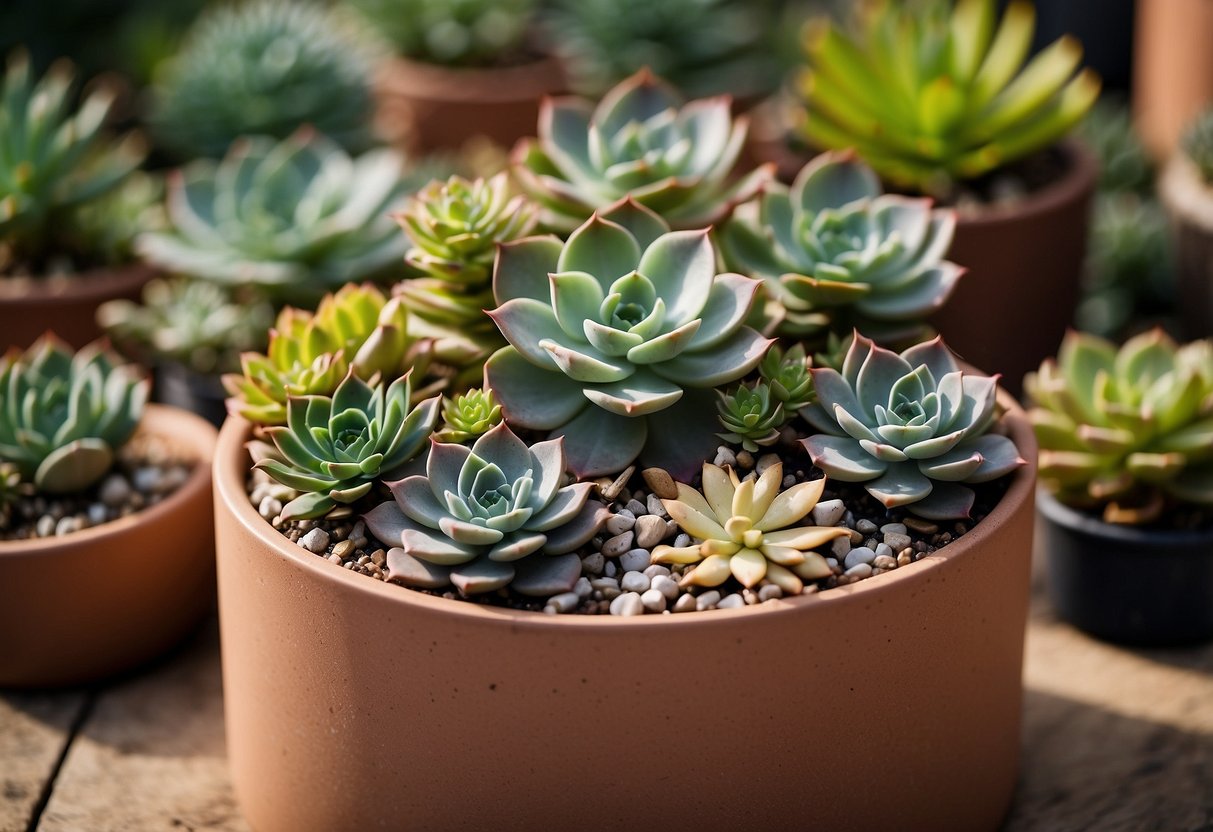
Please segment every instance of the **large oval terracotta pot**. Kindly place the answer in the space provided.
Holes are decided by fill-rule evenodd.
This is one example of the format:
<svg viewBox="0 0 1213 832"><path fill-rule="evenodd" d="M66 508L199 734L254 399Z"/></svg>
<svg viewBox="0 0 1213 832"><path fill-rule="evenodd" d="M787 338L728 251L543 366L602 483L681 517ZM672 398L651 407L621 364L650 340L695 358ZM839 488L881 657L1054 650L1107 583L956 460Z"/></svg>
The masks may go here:
<svg viewBox="0 0 1213 832"><path fill-rule="evenodd" d="M383 62L375 80L378 109L375 121L386 139L413 152L426 153L437 150L461 148L471 136L484 136L507 149L519 139L534 134L541 100L544 96L564 92L566 84L562 66L555 57L546 57L527 64L487 69L442 67L397 57Z"/></svg>
<svg viewBox="0 0 1213 832"><path fill-rule="evenodd" d="M1132 99L1135 127L1151 154L1159 161L1165 161L1175 149L1183 130L1204 109L1213 104L1213 48L1213 4L1207 0L1137 0L1135 29L1133 94Z"/></svg>
<svg viewBox="0 0 1213 832"><path fill-rule="evenodd" d="M214 598L213 524L210 465L216 441L216 429L197 416L171 408L149 404L139 430L163 436L198 460L189 478L178 490L145 511L66 536L22 541L0 541L0 633L4 634L0 651L0 687L40 687L82 684L130 670L164 653L191 632L211 606Z"/></svg>
<svg viewBox="0 0 1213 832"><path fill-rule="evenodd" d="M921 562L852 586L737 610L632 618L543 615L433 597L348 572L288 542L251 508L245 489L247 423L231 417L222 429L216 461L217 542L227 738L233 782L246 818L257 832L383 829L731 830L736 829L994 829L1009 805L1019 762L1022 652L1027 608L1035 468L1024 466L992 514L962 539ZM1035 459L1035 443L1021 412L1004 395L1021 455Z"/></svg>
<svg viewBox="0 0 1213 832"><path fill-rule="evenodd" d="M97 307L108 300L119 299L138 300L143 286L155 274L155 270L143 264L133 264L119 268L95 270L72 276L60 276L44 279L10 278L0 277L0 345L25 348L48 330L52 330L74 348L78 349L101 335L102 331L95 319Z"/></svg>

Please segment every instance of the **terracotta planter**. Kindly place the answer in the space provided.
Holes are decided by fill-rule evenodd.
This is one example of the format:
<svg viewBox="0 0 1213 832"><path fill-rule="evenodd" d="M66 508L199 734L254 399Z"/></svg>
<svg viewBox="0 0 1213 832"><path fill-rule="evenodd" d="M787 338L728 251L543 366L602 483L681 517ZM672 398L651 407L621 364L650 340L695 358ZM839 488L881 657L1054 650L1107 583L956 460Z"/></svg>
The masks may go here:
<svg viewBox="0 0 1213 832"><path fill-rule="evenodd" d="M144 264L133 264L122 268L97 270L70 277L57 277L46 279L0 278L0 345L25 348L48 330L52 330L74 348L78 349L101 335L102 331L95 321L96 309L100 304L113 299L139 300L143 286L156 272Z"/></svg>
<svg viewBox="0 0 1213 832"><path fill-rule="evenodd" d="M1037 499L1040 517L1039 537L1045 551L1050 596L1061 617L1098 638L1124 644L1147 646L1180 645L1213 639L1213 531L1163 531L1113 525L1063 505L1042 490Z"/></svg>
<svg viewBox="0 0 1213 832"><path fill-rule="evenodd" d="M343 570L285 540L252 510L245 491L247 423L229 418L222 431L216 461L216 511L226 725L233 783L247 820L259 832L353 829L617 829L637 824L646 829L994 829L1009 805L1019 757L1022 653L1027 607L1035 469L1025 465L994 512L965 538L918 564L845 588L738 610L638 618L555 616L485 607L411 592ZM1036 446L1021 411L1004 395L1021 455L1034 460Z"/></svg>
<svg viewBox="0 0 1213 832"><path fill-rule="evenodd" d="M565 91L565 79L560 62L551 56L525 65L487 69L454 69L397 58L384 61L376 79L378 110L376 118L379 129L390 142L419 153L461 148L470 137L482 135L507 149L522 137L534 135L541 98Z"/></svg>
<svg viewBox="0 0 1213 832"><path fill-rule="evenodd" d="M1206 0L1137 0L1135 31L1134 73L1132 98L1136 128L1151 153L1160 161L1167 159L1175 149L1182 131L1197 114L1213 103L1213 49L1208 48L1213 39L1213 4Z"/></svg>
<svg viewBox="0 0 1213 832"><path fill-rule="evenodd" d="M1170 218L1175 244L1179 319L1183 337L1188 340L1213 336L1213 188L1204 182L1195 166L1181 153L1175 153L1158 181L1158 194Z"/></svg>
<svg viewBox="0 0 1213 832"><path fill-rule="evenodd" d="M163 501L138 514L69 535L29 541L0 541L0 631L5 634L0 652L0 687L39 687L85 683L126 671L159 656L189 633L212 605L214 581L210 462L217 437L213 427L194 415L152 404L147 409L140 430L169 437L200 460L186 483Z"/></svg>

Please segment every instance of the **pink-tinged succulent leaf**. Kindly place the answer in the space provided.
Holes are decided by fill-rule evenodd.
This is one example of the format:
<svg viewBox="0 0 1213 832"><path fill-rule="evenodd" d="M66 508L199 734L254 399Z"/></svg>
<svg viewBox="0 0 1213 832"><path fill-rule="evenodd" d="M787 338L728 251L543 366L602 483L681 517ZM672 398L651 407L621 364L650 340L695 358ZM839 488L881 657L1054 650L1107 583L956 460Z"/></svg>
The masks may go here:
<svg viewBox="0 0 1213 832"><path fill-rule="evenodd" d="M411 524L406 518L405 525L400 537L401 547L406 553L418 558L442 565L453 565L465 563L476 558L480 550L477 546L459 543L449 538L441 531Z"/></svg>
<svg viewBox="0 0 1213 832"><path fill-rule="evenodd" d="M555 439L536 443L530 447L534 470L532 475L534 480L530 506L538 512L553 499L559 488L565 472L565 457L561 440Z"/></svg>
<svg viewBox="0 0 1213 832"><path fill-rule="evenodd" d="M878 320L918 320L926 317L944 306L954 290L957 283L966 272L964 268L950 262L944 261L918 275L913 282L893 293L870 293L856 303L856 308L863 314Z"/></svg>
<svg viewBox="0 0 1213 832"><path fill-rule="evenodd" d="M717 274L715 252L707 230L694 231L675 231L661 237L648 247L641 258L637 270L652 282L659 296L665 300L670 319L681 323L697 318L705 306Z"/></svg>
<svg viewBox="0 0 1213 832"><path fill-rule="evenodd" d="M654 337L628 351L627 358L632 363L642 365L666 362L681 354L688 349L694 337L702 327L700 319L693 319L671 331Z"/></svg>
<svg viewBox="0 0 1213 832"><path fill-rule="evenodd" d="M870 168L856 158L854 152L845 151L821 154L808 163L798 174L791 188L792 203L813 215L825 209L837 208L857 200L873 198L881 194L880 180Z"/></svg>
<svg viewBox="0 0 1213 832"><path fill-rule="evenodd" d="M523 441L517 436L502 422L477 439L471 450L472 454L486 460L490 460L500 468L504 474L507 482L514 482L525 476L533 476L535 464L531 452Z"/></svg>
<svg viewBox="0 0 1213 832"><path fill-rule="evenodd" d="M528 298L518 298L507 302L489 314L505 338L530 364L554 372L558 367L551 355L540 343L549 341L561 343L570 341L557 319L548 301L541 301Z"/></svg>
<svg viewBox="0 0 1213 832"><path fill-rule="evenodd" d="M461 564L452 570L449 577L450 582L462 595L467 596L494 591L510 584L515 577L515 568L509 563L497 562L485 556L471 562Z"/></svg>
<svg viewBox="0 0 1213 832"><path fill-rule="evenodd" d="M504 536L502 531L474 523L460 520L446 514L440 521L440 530L444 535L457 543L473 546L488 546L498 543Z"/></svg>
<svg viewBox="0 0 1213 832"><path fill-rule="evenodd" d="M930 494L917 502L912 507L913 513L925 519L942 521L967 518L970 514L975 497L974 492L965 486L949 482L938 482L934 486Z"/></svg>
<svg viewBox="0 0 1213 832"><path fill-rule="evenodd" d="M811 368L810 371L817 397L817 404L807 409L818 413L820 418L813 421L821 429L837 433L841 427L832 424L833 418L839 409L851 417L852 422L862 424L860 419L866 415L869 419L871 414L862 409L853 388L839 372L831 368ZM858 432L857 438L876 438Z"/></svg>
<svg viewBox="0 0 1213 832"><path fill-rule="evenodd" d="M608 286L617 278L636 270L641 258L641 249L635 238L629 231L598 213L571 234L560 255L556 271L563 272L583 272L594 276L604 286Z"/></svg>
<svg viewBox="0 0 1213 832"><path fill-rule="evenodd" d="M504 418L509 423L528 428L543 430L554 429L569 422L589 405L583 394L583 385L573 381L560 372L543 370L527 360L514 347L506 347L496 352L485 364L485 384L493 390L501 405Z"/></svg>
<svg viewBox="0 0 1213 832"><path fill-rule="evenodd" d="M550 303L550 288L548 274L558 271L557 265L563 245L559 238L552 236L527 238L498 246L493 279L493 290L498 306L514 299L527 298L546 303Z"/></svg>
<svg viewBox="0 0 1213 832"><path fill-rule="evenodd" d="M564 525L547 531L547 541L544 547L545 556L561 555L574 552L588 542L601 528L611 513L603 503L590 500L585 503L581 511L575 518ZM578 576L580 573L580 564L578 564Z"/></svg>
<svg viewBox="0 0 1213 832"><path fill-rule="evenodd" d="M950 482L966 482L979 470L983 461L983 455L969 443L965 444L946 452L918 462L919 470L932 480Z"/></svg>
<svg viewBox="0 0 1213 832"><path fill-rule="evenodd" d="M534 556L517 562L514 566L516 573L511 585L513 590L529 597L548 598L561 593L571 591L581 573L581 562L575 553Z"/></svg>
<svg viewBox="0 0 1213 832"><path fill-rule="evenodd" d="M737 274L727 273L716 276L704 307L699 314L699 320L703 322L685 349L691 351L704 351L714 347L739 328L749 313L761 282Z"/></svg>
<svg viewBox="0 0 1213 832"><path fill-rule="evenodd" d="M373 508L364 514L363 518L368 528L377 539L391 546L400 545L403 533L406 529L412 527L410 521L395 502L387 501Z"/></svg>
<svg viewBox="0 0 1213 832"><path fill-rule="evenodd" d="M951 451L966 436L966 431L958 430L945 434L936 434L931 438L905 446L903 449L909 458L925 460L938 457Z"/></svg>
<svg viewBox="0 0 1213 832"><path fill-rule="evenodd" d="M453 567L434 564L408 555L399 546L388 549L386 558L387 568L387 580L409 586L427 589L439 589L450 585Z"/></svg>
<svg viewBox="0 0 1213 832"><path fill-rule="evenodd" d="M593 113L593 120L605 134L610 135L620 132L630 121L643 122L669 110L676 110L681 103L681 96L674 88L657 78L648 69L642 69L621 82L605 94Z"/></svg>
<svg viewBox="0 0 1213 832"><path fill-rule="evenodd" d="M490 549L488 553L488 558L494 561L505 563L519 560L531 554L541 551L548 540L544 534L527 532L514 535L501 541Z"/></svg>
<svg viewBox="0 0 1213 832"><path fill-rule="evenodd" d="M619 473L637 458L649 433L646 420L624 417L609 412L591 404L569 421L555 430L553 436L563 436L567 465L580 479Z"/></svg>
<svg viewBox="0 0 1213 832"><path fill-rule="evenodd" d="M470 448L454 443L440 443L432 440L426 464L425 479L434 498L445 507L444 495L448 492L457 494L459 474L471 454ZM388 484L399 500L399 489L406 480Z"/></svg>
<svg viewBox="0 0 1213 832"><path fill-rule="evenodd" d="M593 167L590 162L586 137L592 114L592 107L587 101L573 97L546 98L541 102L537 130L538 136L544 151L557 168L571 178L588 179L593 177Z"/></svg>
<svg viewBox="0 0 1213 832"><path fill-rule="evenodd" d="M865 483L864 488L887 508L893 508L919 502L932 492L933 485L930 479L921 473L917 465L908 462L890 465L883 475L873 480Z"/></svg>
<svg viewBox="0 0 1213 832"><path fill-rule="evenodd" d="M412 476L390 484L390 488L398 506L407 517L417 523L433 529L439 529L441 521L448 516L446 507L433 492L431 485L434 481L432 475L428 478L423 476ZM458 466L452 469L448 463L444 465L442 457L435 461L431 452L430 467L435 470L453 471L457 476ZM457 461L459 457L455 457L449 461ZM455 477L451 477L452 484Z"/></svg>
<svg viewBox="0 0 1213 832"><path fill-rule="evenodd" d="M974 483L987 482L1001 477L1012 472L1026 463L1011 440L1005 436L988 434L977 438L969 443L982 455L982 463L979 469L967 478L965 482Z"/></svg>
<svg viewBox="0 0 1213 832"><path fill-rule="evenodd" d="M671 230L669 225L660 215L628 196L598 212L601 217L626 229L634 238L642 250L646 249L659 237Z"/></svg>
<svg viewBox="0 0 1213 832"><path fill-rule="evenodd" d="M822 469L831 478L846 482L865 482L883 475L888 468L888 464L881 461L864 452L853 439L819 434L800 440L816 466Z"/></svg>
<svg viewBox="0 0 1213 832"><path fill-rule="evenodd" d="M870 412L878 405L888 407L891 403L890 394L895 384L903 377L914 371L909 363L896 353L877 346L873 348L859 373L856 394L865 410Z"/></svg>
<svg viewBox="0 0 1213 832"><path fill-rule="evenodd" d="M625 359L613 358L600 353L588 344L567 347L550 339L545 339L539 343L547 352L561 372L576 382L595 384L606 384L625 380L635 373L636 368Z"/></svg>
<svg viewBox="0 0 1213 832"><path fill-rule="evenodd" d="M898 448L892 445L880 442L874 442L867 440L859 440L858 445L864 452L878 460L888 463L897 463L906 461L908 457Z"/></svg>
<svg viewBox="0 0 1213 832"><path fill-rule="evenodd" d="M681 387L647 371L641 370L625 380L616 383L596 385L585 389L584 396L599 407L623 417L638 417L652 414L671 406L685 394Z"/></svg>
<svg viewBox="0 0 1213 832"><path fill-rule="evenodd" d="M579 482L560 489L539 513L531 517L526 524L526 530L545 532L563 526L577 518L582 511L593 487L593 483Z"/></svg>
<svg viewBox="0 0 1213 832"><path fill-rule="evenodd" d="M917 252L926 243L931 227L931 212L932 200L928 198L915 198L892 194L886 194L873 197L870 210L877 227L886 239L896 234L904 250L910 253Z"/></svg>
<svg viewBox="0 0 1213 832"><path fill-rule="evenodd" d="M648 440L641 454L641 460L648 467L659 467L665 469L677 480L689 481L699 470L704 459L712 458L719 441L714 432L719 429L712 391L688 389L677 403L647 417L649 428Z"/></svg>
<svg viewBox="0 0 1213 832"><path fill-rule="evenodd" d="M584 334L589 343L601 352L608 356L617 357L625 356L629 350L644 343L644 338L638 334L617 329L600 323L594 320L585 320L584 325Z"/></svg>
<svg viewBox="0 0 1213 832"><path fill-rule="evenodd" d="M755 368L773 341L762 336L748 327L742 327L716 346L703 352L685 353L652 368L657 374L684 387L717 387L739 379Z"/></svg>

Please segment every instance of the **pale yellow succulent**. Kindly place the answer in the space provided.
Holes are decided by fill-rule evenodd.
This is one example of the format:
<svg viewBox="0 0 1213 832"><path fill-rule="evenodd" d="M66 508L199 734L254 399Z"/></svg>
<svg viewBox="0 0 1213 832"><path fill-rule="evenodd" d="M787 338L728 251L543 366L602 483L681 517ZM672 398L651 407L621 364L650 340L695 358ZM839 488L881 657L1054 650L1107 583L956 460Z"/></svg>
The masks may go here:
<svg viewBox="0 0 1213 832"><path fill-rule="evenodd" d="M783 473L782 463L774 463L758 479L740 481L733 469L703 464L702 493L678 482L678 499L661 500L667 511L683 530L700 541L684 548L661 545L653 549L652 562L698 564L681 578L681 585L719 586L732 575L746 587L753 587L765 578L791 596L802 592L805 582L830 576L831 570L824 557L813 549L850 532L843 527L793 526L811 512L823 493L825 478L799 484L780 492Z"/></svg>

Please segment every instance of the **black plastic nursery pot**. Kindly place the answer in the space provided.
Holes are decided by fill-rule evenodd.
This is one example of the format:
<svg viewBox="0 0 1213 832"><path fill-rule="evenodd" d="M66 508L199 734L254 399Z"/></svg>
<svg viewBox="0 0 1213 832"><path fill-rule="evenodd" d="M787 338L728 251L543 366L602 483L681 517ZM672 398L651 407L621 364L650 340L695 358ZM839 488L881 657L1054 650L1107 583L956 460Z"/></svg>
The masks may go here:
<svg viewBox="0 0 1213 832"><path fill-rule="evenodd" d="M1111 524L1065 506L1042 489L1037 494L1038 520L1037 541L1045 549L1050 597L1060 616L1092 636L1121 644L1141 646L1164 646L1188 644L1213 639L1213 529L1194 531L1155 530Z"/></svg>
<svg viewBox="0 0 1213 832"><path fill-rule="evenodd" d="M158 402L180 408L199 415L217 427L221 426L227 414L225 403L226 393L218 376L200 374L178 362L168 361L157 364L154 370L154 398Z"/></svg>

